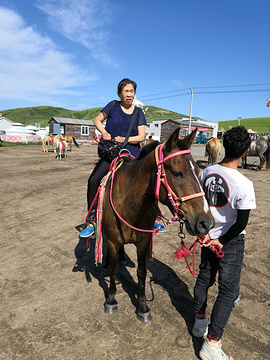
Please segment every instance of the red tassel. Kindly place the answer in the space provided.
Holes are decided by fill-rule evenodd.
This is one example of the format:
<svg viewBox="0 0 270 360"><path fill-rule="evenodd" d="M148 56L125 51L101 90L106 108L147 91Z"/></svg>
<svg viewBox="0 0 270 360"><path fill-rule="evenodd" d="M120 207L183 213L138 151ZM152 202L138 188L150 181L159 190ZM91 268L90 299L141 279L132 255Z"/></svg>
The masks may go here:
<svg viewBox="0 0 270 360"><path fill-rule="evenodd" d="M177 250L175 253L174 251L173 258L180 259L184 256L185 257L190 255L190 250L189 250L183 245L182 244L182 248Z"/></svg>
<svg viewBox="0 0 270 360"><path fill-rule="evenodd" d="M203 239L201 238L197 238L197 240L191 245L189 249L186 248L183 241L181 241L181 249L177 250L173 255L174 258L180 259L183 257L184 257L187 265L190 272L194 277L195 273L195 252L197 244L198 243ZM191 268L188 262L187 257L190 255L192 247L194 247L193 254L193 270L191 270Z"/></svg>

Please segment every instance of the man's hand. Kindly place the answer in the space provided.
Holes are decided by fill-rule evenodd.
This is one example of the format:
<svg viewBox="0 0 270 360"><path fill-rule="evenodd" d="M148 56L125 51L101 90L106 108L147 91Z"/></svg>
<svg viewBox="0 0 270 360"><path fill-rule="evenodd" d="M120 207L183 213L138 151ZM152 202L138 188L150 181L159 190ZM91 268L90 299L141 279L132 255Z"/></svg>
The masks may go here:
<svg viewBox="0 0 270 360"><path fill-rule="evenodd" d="M220 250L223 248L223 244L220 243L219 239L214 239L210 240L208 243L204 243L201 245L205 247L209 247L209 249L213 252L215 252L215 246L218 246Z"/></svg>

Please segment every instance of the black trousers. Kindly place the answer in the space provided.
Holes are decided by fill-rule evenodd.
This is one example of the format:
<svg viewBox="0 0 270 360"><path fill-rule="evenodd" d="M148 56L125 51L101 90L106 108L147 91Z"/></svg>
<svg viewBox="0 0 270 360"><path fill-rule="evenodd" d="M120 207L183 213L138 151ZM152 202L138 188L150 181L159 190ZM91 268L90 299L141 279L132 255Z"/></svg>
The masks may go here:
<svg viewBox="0 0 270 360"><path fill-rule="evenodd" d="M208 290L214 283L218 272L218 295L214 304L211 315L211 322L208 328L208 334L217 339L221 339L226 325L232 311L238 300L240 292L240 280L241 270L244 254L244 250L245 240L244 235L238 235L223 246L224 256L223 258L219 258L207 248L202 247L200 270L196 283L194 291L194 300L195 310L205 312L207 301Z"/></svg>
<svg viewBox="0 0 270 360"><path fill-rule="evenodd" d="M88 210L88 212L90 208L98 190L98 188L102 179L108 172L110 167L110 163L102 159L101 158L95 167L88 180L87 196ZM96 216L97 204L97 198L88 216L87 221L94 221Z"/></svg>

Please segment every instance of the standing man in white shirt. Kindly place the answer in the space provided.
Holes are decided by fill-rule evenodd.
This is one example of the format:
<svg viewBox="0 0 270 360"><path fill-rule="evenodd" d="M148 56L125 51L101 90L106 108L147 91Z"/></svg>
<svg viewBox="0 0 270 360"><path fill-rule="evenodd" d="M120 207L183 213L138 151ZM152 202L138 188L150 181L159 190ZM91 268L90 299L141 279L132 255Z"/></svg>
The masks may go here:
<svg viewBox="0 0 270 360"><path fill-rule="evenodd" d="M201 360L234 360L231 356L226 355L221 348L221 338L232 310L240 296L240 275L244 255L245 231L249 218L250 210L256 208L255 196L253 183L237 170L239 160L248 153L251 140L247 131L242 125L231 129L225 133L223 143L225 151L225 157L221 162L205 168L200 176L201 183L210 207L211 212L215 220L215 226L204 239L202 246L200 270L194 290L195 322L192 332L194 336L199 337L203 336L209 331L200 351ZM218 280L218 294L213 307L210 322L206 314L208 288L215 283L217 273L219 273ZM224 257L218 258L215 253L213 245L218 245L224 253Z"/></svg>

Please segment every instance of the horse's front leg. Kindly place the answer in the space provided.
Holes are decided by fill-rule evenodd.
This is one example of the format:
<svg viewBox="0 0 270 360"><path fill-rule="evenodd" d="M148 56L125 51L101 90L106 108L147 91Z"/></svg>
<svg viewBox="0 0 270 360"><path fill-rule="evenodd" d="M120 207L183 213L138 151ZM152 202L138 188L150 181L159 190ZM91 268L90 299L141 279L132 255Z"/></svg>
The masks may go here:
<svg viewBox="0 0 270 360"><path fill-rule="evenodd" d="M247 156L243 156L245 157L242 157L242 167L245 169L247 166Z"/></svg>
<svg viewBox="0 0 270 360"><path fill-rule="evenodd" d="M118 309L117 305L117 301L115 300L116 288L116 275L118 270L117 265L117 249L115 245L112 241L108 240L107 241L107 256L109 256L109 268L110 280L110 284L108 292L108 296L104 304L104 309L105 313L111 314L116 312Z"/></svg>
<svg viewBox="0 0 270 360"><path fill-rule="evenodd" d="M151 239L151 235L147 235L143 240L136 244L137 248L138 270L137 268L138 286L138 297L139 307L137 310L137 319L143 322L147 322L151 321L152 317L150 311L150 310L146 303L145 288L145 283L147 271L146 268L146 259L147 253L150 247Z"/></svg>

